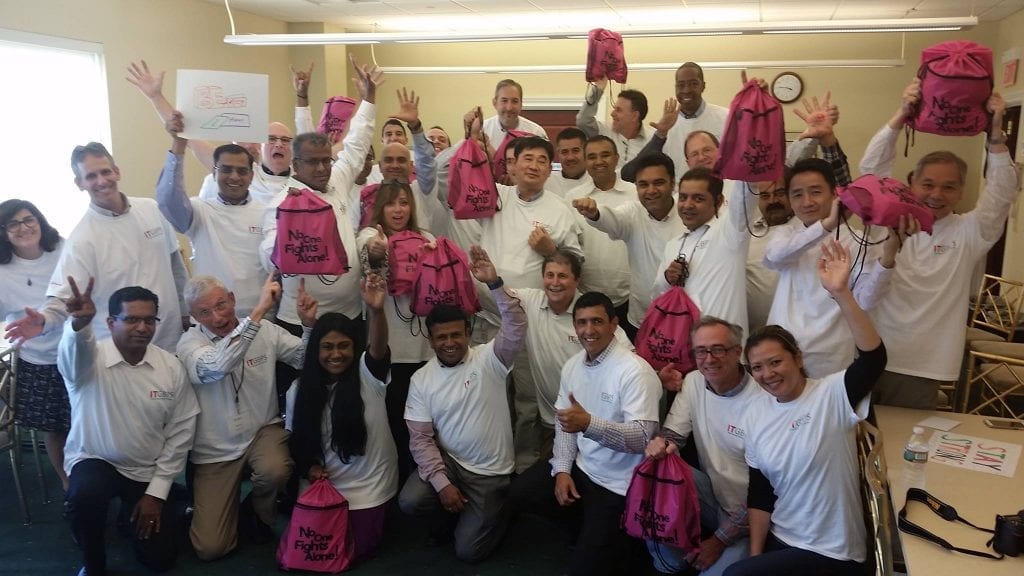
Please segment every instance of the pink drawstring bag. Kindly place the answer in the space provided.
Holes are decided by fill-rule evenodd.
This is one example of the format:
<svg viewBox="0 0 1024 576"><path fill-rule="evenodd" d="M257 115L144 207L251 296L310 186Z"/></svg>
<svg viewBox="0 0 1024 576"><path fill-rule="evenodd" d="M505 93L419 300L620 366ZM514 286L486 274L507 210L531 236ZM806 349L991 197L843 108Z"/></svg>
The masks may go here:
<svg viewBox="0 0 1024 576"><path fill-rule="evenodd" d="M429 241L421 234L411 230L405 230L392 234L388 239L388 291L391 296L398 296L411 292L418 276L420 271L420 262L424 252L423 247Z"/></svg>
<svg viewBox="0 0 1024 576"><path fill-rule="evenodd" d="M353 115L357 105L357 101L347 96L333 96L325 101L319 123L317 128L317 132L324 134L340 133L344 131L347 124Z"/></svg>
<svg viewBox="0 0 1024 576"><path fill-rule="evenodd" d="M359 229L368 227L374 210L377 190L381 187L379 183L365 185L360 192L360 218Z"/></svg>
<svg viewBox="0 0 1024 576"><path fill-rule="evenodd" d="M949 41L937 44L922 51L918 77L921 81L921 98L915 114L907 120L907 126L915 131L952 136L971 136L987 131L990 120L986 105L993 89L993 57L991 49L977 43L966 41Z"/></svg>
<svg viewBox="0 0 1024 576"><path fill-rule="evenodd" d="M690 330L700 319L700 310L681 286L672 286L663 294L655 299L650 305L638 330L635 343L637 354L646 360L657 371L672 363L684 375L696 366L690 346Z"/></svg>
<svg viewBox="0 0 1024 576"><path fill-rule="evenodd" d="M717 177L747 182L775 181L783 176L786 147L782 106L777 100L760 88L755 80L749 80L733 99L720 144L720 154L713 170Z"/></svg>
<svg viewBox="0 0 1024 576"><path fill-rule="evenodd" d="M322 573L335 573L344 571L351 565L355 550L348 524L349 514L349 503L334 487L328 479L319 479L300 495L295 505L287 528L282 535L276 554L278 565L283 570L298 570Z"/></svg>
<svg viewBox="0 0 1024 576"><path fill-rule="evenodd" d="M621 84L626 82L628 70L624 55L623 42L621 34L601 28L590 30L588 37L588 48L586 70L586 82L594 82L602 78L607 78Z"/></svg>
<svg viewBox="0 0 1024 576"><path fill-rule="evenodd" d="M417 316L427 316L434 306L441 304L456 306L471 315L481 310L475 283L469 267L467 255L453 242L440 235L436 240L436 248L425 252L421 259L419 274L414 284L411 301L411 313Z"/></svg>
<svg viewBox="0 0 1024 576"><path fill-rule="evenodd" d="M448 198L448 203L456 219L469 219L486 218L494 215L498 209L498 194L486 154L478 141L467 138L456 151L450 162Z"/></svg>
<svg viewBox="0 0 1024 576"><path fill-rule="evenodd" d="M327 275L341 275L349 270L348 257L341 240L332 206L308 189L303 189L299 195L287 195L277 209L277 236L271 260L282 274Z"/></svg>
<svg viewBox="0 0 1024 576"><path fill-rule="evenodd" d="M917 217L923 231L931 233L933 228L934 214L914 196L906 185L895 179L867 174L858 178L847 186L838 188L838 196L843 205L859 216L865 224L890 228L898 227L900 216L905 214Z"/></svg>
<svg viewBox="0 0 1024 576"><path fill-rule="evenodd" d="M679 548L687 553L700 551L700 503L690 467L676 454L670 454L658 461L647 457L636 469L625 497L625 507L622 520L622 527L630 536Z"/></svg>
<svg viewBox="0 0 1024 576"><path fill-rule="evenodd" d="M500 144L495 148L493 179L496 181L503 176L507 174L507 169L505 157L507 148L512 142L518 138L532 136L534 134L518 130L510 130L506 132Z"/></svg>

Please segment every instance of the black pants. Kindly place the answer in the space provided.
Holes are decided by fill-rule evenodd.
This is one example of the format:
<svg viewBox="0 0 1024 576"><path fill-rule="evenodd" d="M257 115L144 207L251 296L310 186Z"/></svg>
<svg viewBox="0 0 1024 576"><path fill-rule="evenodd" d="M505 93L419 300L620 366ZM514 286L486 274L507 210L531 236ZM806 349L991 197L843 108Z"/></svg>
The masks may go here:
<svg viewBox="0 0 1024 576"><path fill-rule="evenodd" d="M794 576L863 576L868 573L866 565L852 561L843 561L827 557L808 550L792 547L782 542L769 533L765 545L764 551L761 555L741 560L726 569L724 576L765 576L783 574Z"/></svg>
<svg viewBox="0 0 1024 576"><path fill-rule="evenodd" d="M551 475L551 464L541 460L522 473L513 481L510 492L510 504L514 511L534 513L552 518L564 524L570 531L570 536L575 539L575 546L570 559L568 574L572 576L598 576L616 574L649 574L651 562L642 541L631 539L620 527L625 503L625 497L610 491L595 483L574 464L570 473L581 498L568 507L560 506L554 496L555 479Z"/></svg>
<svg viewBox="0 0 1024 576"><path fill-rule="evenodd" d="M122 502L122 509L133 510L140 498L145 494L148 483L133 481L122 475L109 463L98 459L91 459L78 462L71 471L67 496L67 511L73 533L84 553L84 566L89 574L103 575L106 569L105 538L107 512L110 501L117 496ZM175 540L178 529L176 516L170 497L164 504L161 516L160 533L154 532L146 541L136 537L136 522L131 522L128 527L132 535L134 551L139 562L157 572L166 571L173 566L176 553Z"/></svg>
<svg viewBox="0 0 1024 576"><path fill-rule="evenodd" d="M391 365L391 380L387 387L386 394L386 407L389 425L397 450L399 475L400 483L404 483L409 474L415 470L416 466L410 451L409 432L404 416L405 407L411 379L413 373L423 366L426 362L418 363L395 363Z"/></svg>

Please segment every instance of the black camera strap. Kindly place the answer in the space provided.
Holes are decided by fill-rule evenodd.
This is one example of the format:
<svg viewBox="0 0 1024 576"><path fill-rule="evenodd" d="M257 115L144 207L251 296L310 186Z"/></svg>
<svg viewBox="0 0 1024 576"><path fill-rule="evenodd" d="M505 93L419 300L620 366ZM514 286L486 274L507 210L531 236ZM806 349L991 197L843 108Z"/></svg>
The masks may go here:
<svg viewBox="0 0 1024 576"><path fill-rule="evenodd" d="M984 552L954 546L948 541L917 525L907 519L907 508L911 501L922 502L937 515L947 521L957 521L983 532L994 534L994 530L982 528L959 516L955 508L939 500L924 490L916 488L910 488L907 492L906 501L898 516L898 530L919 537L937 544L948 550L970 555L1000 560L1004 558L1002 554L996 555ZM990 539L987 545L991 546L992 540Z"/></svg>

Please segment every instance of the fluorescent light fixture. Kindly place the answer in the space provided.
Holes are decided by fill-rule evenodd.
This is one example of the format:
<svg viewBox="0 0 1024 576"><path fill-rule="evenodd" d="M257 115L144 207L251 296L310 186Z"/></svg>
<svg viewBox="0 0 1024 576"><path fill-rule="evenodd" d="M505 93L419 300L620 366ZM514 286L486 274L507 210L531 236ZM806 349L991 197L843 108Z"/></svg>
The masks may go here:
<svg viewBox="0 0 1024 576"><path fill-rule="evenodd" d="M549 73L581 73L585 71L585 64L554 64L552 65L524 65L520 66L498 65L474 66L444 66L380 67L383 72L390 74L423 75L452 74L526 74ZM742 61L698 62L705 69L793 69L816 68L884 68L901 67L905 65L905 59L850 59L846 60L799 60L777 61ZM678 62L670 63L629 63L629 71L675 71L679 66Z"/></svg>
<svg viewBox="0 0 1024 576"><path fill-rule="evenodd" d="M847 20L768 22L733 22L711 25L702 24L655 27L624 27L616 29L624 38L643 37L704 36L747 34L802 34L949 31L972 27L978 24L978 19L974 16L954 18L917 18L878 20ZM444 43L586 38L590 29L567 29L541 28L517 30L469 30L439 31L435 28L429 31L409 32L367 32L312 34L275 34L227 35L224 39L225 43L239 45L317 45L338 44L349 45L383 43Z"/></svg>

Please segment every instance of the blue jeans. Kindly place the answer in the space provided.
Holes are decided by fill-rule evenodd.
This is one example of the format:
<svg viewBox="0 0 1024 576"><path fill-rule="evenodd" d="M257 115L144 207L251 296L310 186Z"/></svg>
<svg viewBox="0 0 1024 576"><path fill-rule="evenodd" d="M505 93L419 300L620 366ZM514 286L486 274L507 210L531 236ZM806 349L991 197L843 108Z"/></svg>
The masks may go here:
<svg viewBox="0 0 1024 576"><path fill-rule="evenodd" d="M722 521L728 518L728 513L719 505L713 491L710 479L704 472L691 467L693 478L696 485L700 507L700 520L702 533L713 533ZM687 570L686 554L682 549L653 541L646 541L655 567L660 573L674 574ZM711 566L701 571L701 575L718 576L730 565L749 556L749 538L741 538L725 549L719 559Z"/></svg>

